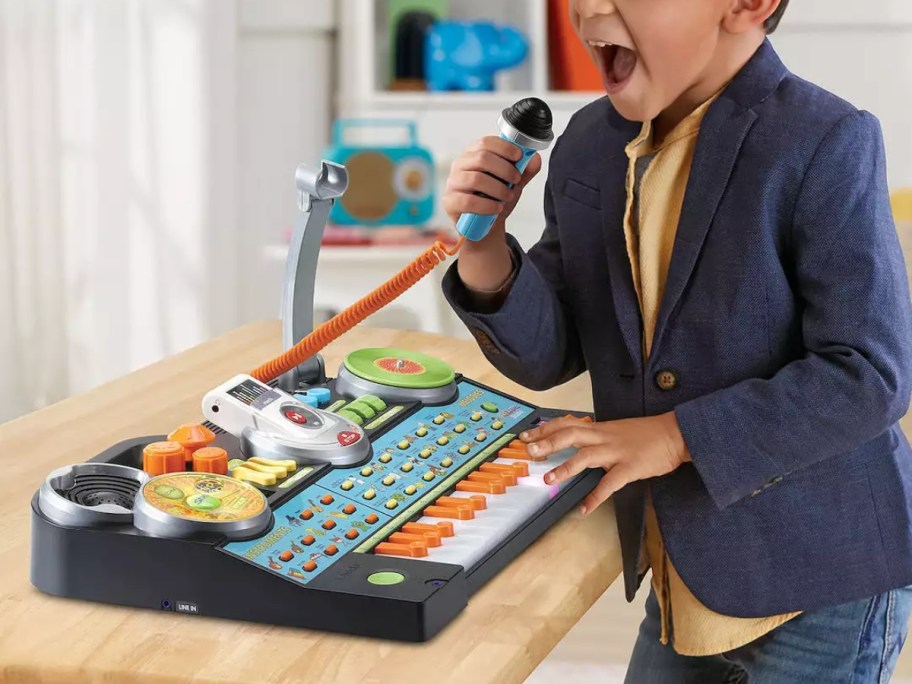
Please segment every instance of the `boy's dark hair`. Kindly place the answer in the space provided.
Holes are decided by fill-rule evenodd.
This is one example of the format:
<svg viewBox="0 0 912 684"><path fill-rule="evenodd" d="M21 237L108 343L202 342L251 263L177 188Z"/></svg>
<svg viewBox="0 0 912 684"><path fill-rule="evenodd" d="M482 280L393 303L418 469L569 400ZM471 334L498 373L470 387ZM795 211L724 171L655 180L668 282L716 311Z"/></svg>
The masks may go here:
<svg viewBox="0 0 912 684"><path fill-rule="evenodd" d="M780 4L774 12L766 21L764 25L766 30L767 34L772 34L777 28L789 4L789 0L781 0Z"/></svg>

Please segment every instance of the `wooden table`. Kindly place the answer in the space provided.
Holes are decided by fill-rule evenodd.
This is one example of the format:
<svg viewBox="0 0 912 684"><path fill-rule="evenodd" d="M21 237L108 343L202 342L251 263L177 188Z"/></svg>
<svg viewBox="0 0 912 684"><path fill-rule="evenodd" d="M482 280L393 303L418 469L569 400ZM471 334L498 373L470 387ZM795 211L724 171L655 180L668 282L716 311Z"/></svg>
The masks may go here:
<svg viewBox="0 0 912 684"><path fill-rule="evenodd" d="M264 625L131 609L48 597L29 585L29 500L48 472L62 465L86 460L116 441L134 436L167 432L179 423L199 417L199 402L204 392L280 351L278 323L252 324L95 390L0 426L3 478L0 482L0 682L157 682L374 682L404 684L415 682L522 682L620 573L620 555L612 507L606 505L584 520L574 511L477 593L459 618L430 643L417 645L387 642ZM471 377L541 405L588 410L591 399L584 379L544 394L527 391L500 377L471 343L427 334L357 328L323 353L332 375L346 351L367 346L393 346L430 352Z"/></svg>

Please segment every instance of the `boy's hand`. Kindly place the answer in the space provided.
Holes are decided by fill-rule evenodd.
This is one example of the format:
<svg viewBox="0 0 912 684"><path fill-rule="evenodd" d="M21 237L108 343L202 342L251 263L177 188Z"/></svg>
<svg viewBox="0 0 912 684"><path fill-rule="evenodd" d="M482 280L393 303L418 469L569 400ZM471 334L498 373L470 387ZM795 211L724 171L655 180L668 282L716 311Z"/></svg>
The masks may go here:
<svg viewBox="0 0 912 684"><path fill-rule="evenodd" d="M526 442L529 453L536 456L549 455L571 447L578 448L577 454L545 475L545 483L552 484L563 482L589 468L603 468L607 473L581 505L581 514L587 515L617 491L629 483L670 473L691 459L676 419L672 412L658 416L597 423L587 423L574 418L562 418L550 421L537 428L523 433L520 437Z"/></svg>
<svg viewBox="0 0 912 684"><path fill-rule="evenodd" d="M531 160L524 173L520 174L514 165L523 156L519 148L503 139L495 136L488 136L478 141L458 158L452 165L443 200L443 206L454 225L463 213L499 216L491 233L498 229L502 236L506 219L512 212L525 187L542 169L541 155L536 154ZM482 197L475 193L482 193L488 197ZM507 184L515 185L512 190Z"/></svg>

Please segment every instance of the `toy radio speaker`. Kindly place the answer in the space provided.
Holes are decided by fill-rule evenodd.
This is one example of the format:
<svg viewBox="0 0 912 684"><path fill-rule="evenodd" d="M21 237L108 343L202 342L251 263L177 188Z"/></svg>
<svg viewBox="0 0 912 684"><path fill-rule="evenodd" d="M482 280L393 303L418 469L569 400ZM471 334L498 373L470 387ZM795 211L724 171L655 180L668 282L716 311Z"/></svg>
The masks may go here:
<svg viewBox="0 0 912 684"><path fill-rule="evenodd" d="M401 120L339 120L334 124L332 145L324 156L331 161L344 165L348 171L350 182L348 191L334 204L329 220L338 225L418 225L430 220L434 211L434 169L432 157L428 150L418 145L416 127L413 122ZM347 141L353 129L385 129L404 128L408 135L407 142L397 145L354 144Z"/></svg>

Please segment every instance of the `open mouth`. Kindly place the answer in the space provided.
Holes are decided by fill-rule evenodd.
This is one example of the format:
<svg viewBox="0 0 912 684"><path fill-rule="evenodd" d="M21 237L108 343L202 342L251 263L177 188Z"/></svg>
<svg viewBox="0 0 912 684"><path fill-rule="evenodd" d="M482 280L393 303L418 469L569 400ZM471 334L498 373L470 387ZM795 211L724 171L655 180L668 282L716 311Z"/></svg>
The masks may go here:
<svg viewBox="0 0 912 684"><path fill-rule="evenodd" d="M591 40L587 43L593 48L602 73L603 80L606 90L610 93L617 93L628 83L634 72L638 61L637 53L629 48L605 42Z"/></svg>

